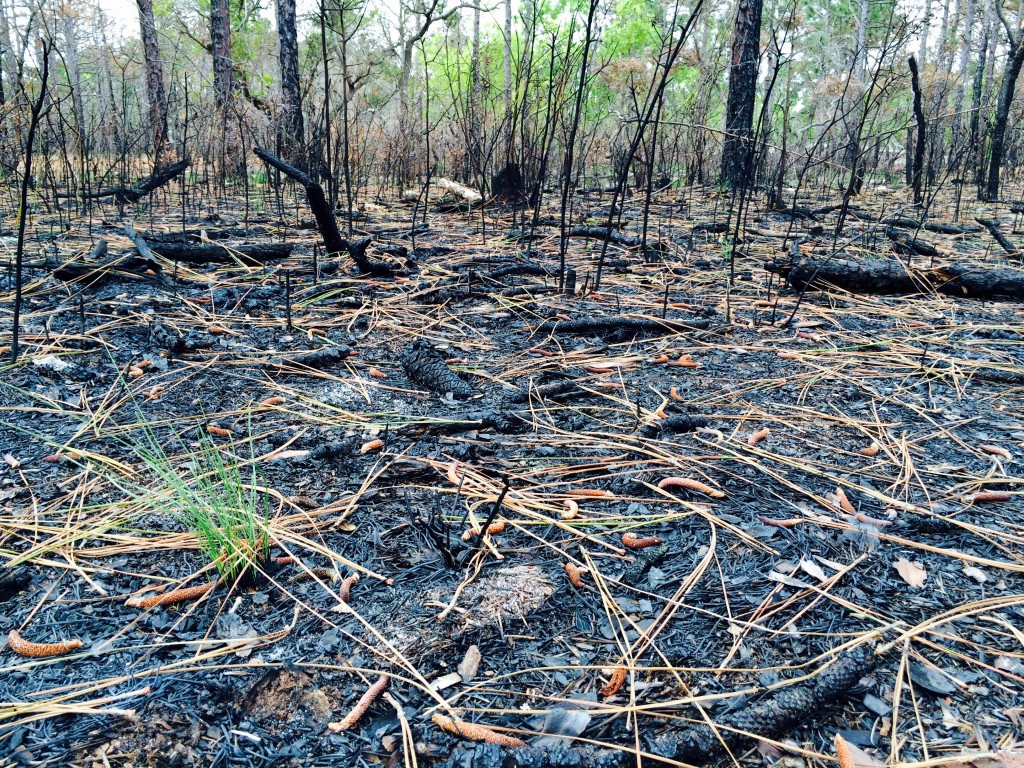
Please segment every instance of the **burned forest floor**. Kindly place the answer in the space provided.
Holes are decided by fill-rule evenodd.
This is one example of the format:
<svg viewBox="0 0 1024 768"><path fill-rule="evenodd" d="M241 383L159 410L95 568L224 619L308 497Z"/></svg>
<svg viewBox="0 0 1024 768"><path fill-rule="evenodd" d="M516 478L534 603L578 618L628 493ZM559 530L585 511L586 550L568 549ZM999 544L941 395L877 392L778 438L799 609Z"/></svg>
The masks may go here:
<svg viewBox="0 0 1024 768"><path fill-rule="evenodd" d="M564 252L576 280L561 291L555 205L543 211L536 231L513 208L366 203L353 216L352 239L373 237L367 252L388 274L361 276L345 254L325 256L301 190L287 183L260 207L240 198L188 205L167 190L122 209L112 203L70 220L67 211L37 210L28 225L19 358L10 362L14 273L0 273L0 766L635 766L636 765L1020 765L1024 738L1024 317L1020 300L964 298L926 286L907 296L818 287L800 293L767 263L805 257L979 269L1022 267L975 217L995 221L1006 241L1024 246L1020 217L1009 204L959 205L958 228L911 231L914 213L902 192L857 197L836 239L837 196L810 194L788 213L767 211L755 194L737 242L729 234L730 200L707 187L667 190L652 201L648 251L609 242L596 291L603 240L569 236ZM251 522L224 524L224 534L251 545L242 579L218 579L208 546L217 534L194 525L197 507ZM571 215L580 236L607 219L610 194L576 194ZM626 200L622 235L638 236L642 201ZM368 689L386 687L354 723L343 721ZM3 259L13 261L13 213L0 236ZM155 597L200 587L191 601L160 603ZM931 221L953 224L953 202L937 206ZM141 256L124 230L127 222L143 242ZM922 256L906 236L935 248Z"/></svg>

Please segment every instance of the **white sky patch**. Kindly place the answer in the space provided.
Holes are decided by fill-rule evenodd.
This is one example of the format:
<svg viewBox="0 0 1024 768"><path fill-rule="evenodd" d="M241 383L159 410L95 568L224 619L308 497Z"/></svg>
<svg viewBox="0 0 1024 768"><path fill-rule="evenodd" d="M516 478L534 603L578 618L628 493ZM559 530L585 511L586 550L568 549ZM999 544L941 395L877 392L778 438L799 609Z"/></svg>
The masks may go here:
<svg viewBox="0 0 1024 768"><path fill-rule="evenodd" d="M139 37L139 19L138 10L135 0L88 0L103 9L111 23L108 33L114 38L133 37ZM300 19L304 16L315 13L319 7L319 0L296 0L297 14ZM276 23L276 2L272 0L264 0L263 5L262 15Z"/></svg>

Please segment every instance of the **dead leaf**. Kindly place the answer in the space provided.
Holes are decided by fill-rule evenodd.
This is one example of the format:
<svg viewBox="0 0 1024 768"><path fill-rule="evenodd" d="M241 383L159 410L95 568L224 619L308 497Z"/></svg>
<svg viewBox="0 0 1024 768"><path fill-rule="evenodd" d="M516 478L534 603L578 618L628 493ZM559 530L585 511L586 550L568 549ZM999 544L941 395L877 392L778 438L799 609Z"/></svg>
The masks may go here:
<svg viewBox="0 0 1024 768"><path fill-rule="evenodd" d="M878 766L885 766L884 762L879 760L860 748L842 738L840 734L836 734L835 739L835 745L837 754L841 768L874 768Z"/></svg>
<svg viewBox="0 0 1024 768"><path fill-rule="evenodd" d="M782 756L782 752L775 745L760 739L757 743L757 750L762 757L771 758L772 760L776 760Z"/></svg>
<svg viewBox="0 0 1024 768"><path fill-rule="evenodd" d="M927 573L923 567L904 558L901 558L896 561L895 566L900 576L911 586L915 588L921 588L924 584L927 578Z"/></svg>
<svg viewBox="0 0 1024 768"><path fill-rule="evenodd" d="M974 566L964 566L964 573L979 583L985 583L988 579L987 574L980 569Z"/></svg>
<svg viewBox="0 0 1024 768"><path fill-rule="evenodd" d="M821 567L816 563L810 560L802 559L800 562L799 566L805 573L822 582L827 581L827 576Z"/></svg>
<svg viewBox="0 0 1024 768"><path fill-rule="evenodd" d="M479 668L482 656L478 646L474 644L470 646L457 669L462 681L467 683L474 678Z"/></svg>
<svg viewBox="0 0 1024 768"><path fill-rule="evenodd" d="M453 672L442 676L434 680L430 684L430 688L435 691L441 691L462 682L462 676L457 672Z"/></svg>
<svg viewBox="0 0 1024 768"><path fill-rule="evenodd" d="M972 761L976 768L1024 768L1024 751L1014 751L998 752L992 756L983 760L974 760Z"/></svg>

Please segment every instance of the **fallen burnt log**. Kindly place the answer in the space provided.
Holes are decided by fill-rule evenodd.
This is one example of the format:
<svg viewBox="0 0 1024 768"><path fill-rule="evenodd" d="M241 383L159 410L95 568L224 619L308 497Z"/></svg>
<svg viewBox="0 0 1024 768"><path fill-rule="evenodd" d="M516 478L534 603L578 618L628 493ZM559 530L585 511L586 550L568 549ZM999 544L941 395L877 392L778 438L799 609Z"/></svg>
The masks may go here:
<svg viewBox="0 0 1024 768"><path fill-rule="evenodd" d="M490 429L501 434L511 434L524 431L532 421L532 415L511 410L501 410L491 409L466 414L450 420L413 424L401 429L400 433L419 435L420 434L455 434L469 431Z"/></svg>
<svg viewBox="0 0 1024 768"><path fill-rule="evenodd" d="M892 241L894 246L898 252L909 255L919 255L933 258L939 255L938 250L931 244L919 239L907 232L891 227L887 227L885 231L888 238Z"/></svg>
<svg viewBox="0 0 1024 768"><path fill-rule="evenodd" d="M372 241L371 237L353 243L342 237L334 216L322 187L303 171L281 160L263 148L257 147L253 151L259 157L277 170L302 184L311 210L317 223L328 257L333 254L346 253L350 256L362 273L377 276L393 276L396 271L390 264L369 259L366 255L367 248Z"/></svg>
<svg viewBox="0 0 1024 768"><path fill-rule="evenodd" d="M288 258L294 248L294 244L283 243L242 245L227 247L215 244L201 244L161 242L151 242L150 247L153 252L169 260L197 264L232 264L239 263L249 266L258 266L268 262Z"/></svg>
<svg viewBox="0 0 1024 768"><path fill-rule="evenodd" d="M351 351L345 344L334 347L326 347L319 349L284 357L273 358L266 363L265 367L292 373L301 373L304 369L309 370L313 369L320 370L332 367L349 357Z"/></svg>
<svg viewBox="0 0 1024 768"><path fill-rule="evenodd" d="M500 768L506 764L528 768L626 768L631 766L664 764L660 758L695 765L706 765L721 755L725 749L751 743L751 737L737 731L769 737L780 735L844 697L860 680L877 666L878 658L870 648L860 648L846 653L806 683L791 685L723 717L715 723L717 728L701 723L653 736L647 748L647 755L640 763L634 752L583 745L551 748L519 747L505 750L493 745L474 745L458 744L440 768L455 768L470 764L476 768Z"/></svg>
<svg viewBox="0 0 1024 768"><path fill-rule="evenodd" d="M673 333L683 333L696 330L707 330L710 326L710 321L705 318L693 318L685 321L650 317L624 316L613 316L562 321L558 320L547 320L536 327L535 331L541 333L554 333L577 334L611 332L624 332L636 335L642 333L660 334Z"/></svg>
<svg viewBox="0 0 1024 768"><path fill-rule="evenodd" d="M633 248L643 247L643 240L639 237L623 234L608 227L598 226L579 226L570 230L569 235L575 237L583 237L607 241L613 244ZM649 237L646 246L648 251L667 252L668 248L663 243Z"/></svg>
<svg viewBox="0 0 1024 768"><path fill-rule="evenodd" d="M987 229L992 236L1007 253L1016 255L1020 250L999 231L999 222L994 219L976 217L976 221Z"/></svg>
<svg viewBox="0 0 1024 768"><path fill-rule="evenodd" d="M172 180L185 171L190 162L187 158L167 166L155 168L153 173L137 185L130 187L119 187L90 193L86 196L90 199L98 199L108 197L114 197L120 203L134 203ZM73 197L77 195L69 194L59 196Z"/></svg>
<svg viewBox="0 0 1024 768"><path fill-rule="evenodd" d="M404 369L412 381L430 390L441 394L450 392L453 397L469 398L478 394L475 388L451 371L440 354L430 344L416 340L402 356L401 362Z"/></svg>
<svg viewBox="0 0 1024 768"><path fill-rule="evenodd" d="M922 222L909 216L893 216L883 220L884 224L915 230L924 229L938 234L959 235L980 232L979 227L961 225L941 222L928 221Z"/></svg>
<svg viewBox="0 0 1024 768"><path fill-rule="evenodd" d="M533 398L543 399L556 398L563 395L578 394L589 394L582 390L578 382L574 379L565 379L547 384L516 392L511 395L510 400L514 403L524 403Z"/></svg>
<svg viewBox="0 0 1024 768"><path fill-rule="evenodd" d="M643 429L645 435L656 435L664 433L691 432L709 426L710 420L706 417L699 414L682 414L672 415L649 424Z"/></svg>
<svg viewBox="0 0 1024 768"><path fill-rule="evenodd" d="M98 262L83 262L69 261L59 266L52 274L55 278L64 282L76 282L85 287L94 288L109 280L121 277L140 278L166 284L167 282L161 271L161 266L150 258L145 258L134 253L112 257ZM107 244L105 240L99 240L90 254L91 259L103 258L107 251Z"/></svg>
<svg viewBox="0 0 1024 768"><path fill-rule="evenodd" d="M894 260L865 261L848 259L825 260L805 259L794 262L773 261L765 264L763 269L783 276L792 287L798 290L837 287L854 293L899 295L933 291L948 295L980 299L1003 298L1024 300L1024 271L1007 268L989 268L971 267L956 263L930 269L912 268Z"/></svg>

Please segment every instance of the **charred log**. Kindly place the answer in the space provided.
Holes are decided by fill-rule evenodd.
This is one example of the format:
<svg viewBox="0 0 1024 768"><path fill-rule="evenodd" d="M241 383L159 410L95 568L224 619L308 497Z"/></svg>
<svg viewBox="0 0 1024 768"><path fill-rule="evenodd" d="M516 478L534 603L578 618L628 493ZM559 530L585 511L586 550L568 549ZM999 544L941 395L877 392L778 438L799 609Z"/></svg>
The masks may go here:
<svg viewBox="0 0 1024 768"><path fill-rule="evenodd" d="M327 347L286 357L275 358L267 362L267 367L281 369L290 372L301 372L313 369L320 370L326 369L338 364L349 356L350 350L343 345L335 347Z"/></svg>
<svg viewBox="0 0 1024 768"><path fill-rule="evenodd" d="M680 414L661 419L646 426L644 432L648 434L656 434L668 432L692 432L707 426L710 422L708 418L704 416L691 414Z"/></svg>
<svg viewBox="0 0 1024 768"><path fill-rule="evenodd" d="M917 269L892 260L866 261L844 259L822 260L807 259L794 262L770 262L763 266L768 271L783 275L792 287L798 290L837 287L854 293L899 295L935 291L943 294L976 299L1006 298L1024 300L1024 271L1006 268L985 268L971 267L955 263L931 269Z"/></svg>
<svg viewBox="0 0 1024 768"><path fill-rule="evenodd" d="M294 249L294 244L267 244L239 245L230 248L215 244L153 243L150 247L153 252L165 258L175 261L197 264L226 264L239 263L249 266L257 266L268 262L287 258Z"/></svg>
<svg viewBox="0 0 1024 768"><path fill-rule="evenodd" d="M625 316L590 318L566 321L548 320L536 327L536 332L543 333L583 334L590 333L623 332L635 335L643 333L655 334L682 333L709 329L710 321L705 318L693 318L685 321L647 317Z"/></svg>
<svg viewBox="0 0 1024 768"><path fill-rule="evenodd" d="M643 246L643 240L638 237L617 232L608 227L596 226L579 226L569 231L570 236L605 240L613 244L625 247L636 248ZM647 251L668 252L667 246L659 241L648 238L647 243Z"/></svg>
<svg viewBox="0 0 1024 768"><path fill-rule="evenodd" d="M938 250L931 244L917 238L909 233L888 226L885 231L887 236L893 243L895 248L901 253L908 255L919 255L933 258L939 255Z"/></svg>
<svg viewBox="0 0 1024 768"><path fill-rule="evenodd" d="M1000 232L999 227L999 223L996 219L980 218L976 217L976 221L987 229L992 236L1007 253L1015 255L1019 253L1019 249Z"/></svg>

